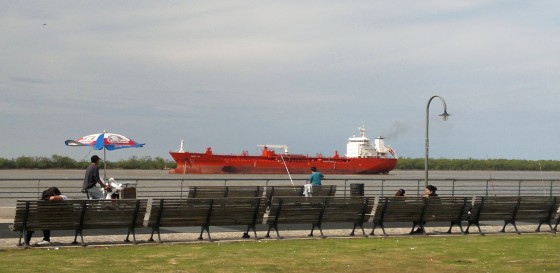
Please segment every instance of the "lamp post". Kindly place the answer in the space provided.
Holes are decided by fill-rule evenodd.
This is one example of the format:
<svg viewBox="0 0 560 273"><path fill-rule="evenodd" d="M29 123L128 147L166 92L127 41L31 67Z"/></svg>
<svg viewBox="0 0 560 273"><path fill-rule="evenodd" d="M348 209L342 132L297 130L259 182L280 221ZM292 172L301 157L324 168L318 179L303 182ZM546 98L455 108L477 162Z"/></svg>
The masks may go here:
<svg viewBox="0 0 560 273"><path fill-rule="evenodd" d="M445 100L441 97L436 95L430 98L427 104L426 111L426 127L425 148L425 186L428 186L428 165L429 143L429 113L429 109L431 101L435 98L439 98L442 102L444 107L444 112L440 115L445 122L451 114L447 113Z"/></svg>

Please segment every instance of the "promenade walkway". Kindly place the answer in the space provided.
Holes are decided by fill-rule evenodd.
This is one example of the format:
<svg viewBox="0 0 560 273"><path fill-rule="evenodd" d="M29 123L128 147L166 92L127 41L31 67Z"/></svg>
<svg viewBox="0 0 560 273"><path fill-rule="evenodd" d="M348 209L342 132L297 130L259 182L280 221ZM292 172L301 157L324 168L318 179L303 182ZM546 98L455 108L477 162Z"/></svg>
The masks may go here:
<svg viewBox="0 0 560 273"><path fill-rule="evenodd" d="M198 240L200 229L196 227L182 228L161 228L161 238L166 244L186 243L205 243L247 241L255 240L254 238L246 239L241 238L246 227L237 226L233 227L211 227L211 235L214 242L208 242L206 233L203 240ZM115 229L117 230L84 230L84 240L88 247L122 246L133 245L132 241L128 244L123 241L126 236L126 230ZM362 236L361 231L357 230L355 236L348 236L352 228L326 225L323 233L329 238L353 238L365 240L373 240L377 238L384 238L380 229L376 229L376 235L367 238ZM13 223L13 219L0 219L0 249L13 248L18 248L19 233L10 231L9 226ZM31 246L39 248L74 247L83 247L79 245L70 244L74 239L74 231L52 231L51 240L52 244L48 246ZM308 237L310 227L306 225L296 225L288 227L281 228L280 233L284 240L295 239L322 239L318 236ZM480 236L475 228L471 227L471 234L465 235L460 233L458 227L455 227L452 234L447 234L447 226L428 226L426 228L429 236ZM409 235L410 227L407 223L400 225L389 225L386 229L389 237L422 237L422 235ZM506 227L506 233L500 233L501 223L486 223L482 228L484 234L493 235L517 235L511 226ZM158 242L148 242L152 230L148 228L139 228L136 233L136 239L139 245L156 244ZM277 240L276 235L271 231L271 238L263 238L267 230L267 225L259 225L256 230L260 240ZM519 230L523 233L534 233L535 224L518 224ZM35 233L31 241L32 245L42 240L42 232ZM548 234L548 227L542 227L540 234ZM366 229L367 234L372 231L370 225Z"/></svg>

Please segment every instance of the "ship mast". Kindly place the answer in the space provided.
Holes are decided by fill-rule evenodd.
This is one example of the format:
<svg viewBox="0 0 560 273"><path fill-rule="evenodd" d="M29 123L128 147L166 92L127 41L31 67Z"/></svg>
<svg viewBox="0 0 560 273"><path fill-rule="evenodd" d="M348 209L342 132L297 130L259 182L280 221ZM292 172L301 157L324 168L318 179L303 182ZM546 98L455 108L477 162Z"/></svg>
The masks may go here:
<svg viewBox="0 0 560 273"><path fill-rule="evenodd" d="M177 152L181 153L184 153L184 141L185 140L181 139L179 151Z"/></svg>
<svg viewBox="0 0 560 273"><path fill-rule="evenodd" d="M361 137L364 137L365 139L367 131L365 127L365 125L363 125L359 127L358 128L360 132Z"/></svg>
<svg viewBox="0 0 560 273"><path fill-rule="evenodd" d="M273 148L284 149L284 154L288 155L288 146L286 145L258 145L256 146L267 148ZM293 187L295 187L294 183L287 165L281 153L280 156L285 168L288 175L291 183Z"/></svg>

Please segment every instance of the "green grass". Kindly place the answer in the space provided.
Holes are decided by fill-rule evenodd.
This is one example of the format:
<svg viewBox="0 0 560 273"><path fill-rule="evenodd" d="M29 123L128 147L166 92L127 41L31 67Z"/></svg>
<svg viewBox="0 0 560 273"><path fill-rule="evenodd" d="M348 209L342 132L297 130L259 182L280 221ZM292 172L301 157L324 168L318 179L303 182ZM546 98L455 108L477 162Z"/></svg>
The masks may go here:
<svg viewBox="0 0 560 273"><path fill-rule="evenodd" d="M340 239L273 240L230 242L195 243L101 247L46 249L7 249L0 251L0 262L3 272L151 272L155 273L178 272L316 272L442 272L560 272L560 240L558 236L537 234L538 235L501 235L481 236L477 235L459 236L404 237Z"/></svg>

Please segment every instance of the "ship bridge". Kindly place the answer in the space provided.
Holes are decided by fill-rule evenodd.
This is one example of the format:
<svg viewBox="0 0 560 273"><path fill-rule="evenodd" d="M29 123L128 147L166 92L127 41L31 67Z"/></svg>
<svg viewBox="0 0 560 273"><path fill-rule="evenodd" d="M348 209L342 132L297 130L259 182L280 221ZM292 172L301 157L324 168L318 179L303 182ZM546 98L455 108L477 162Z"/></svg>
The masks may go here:
<svg viewBox="0 0 560 273"><path fill-rule="evenodd" d="M358 128L360 132L360 136L354 136L349 138L347 144L347 148L346 157L351 158L379 157L386 157L391 150L385 146L383 137L379 137L375 139L374 146L370 140L367 136L365 127L362 126Z"/></svg>

